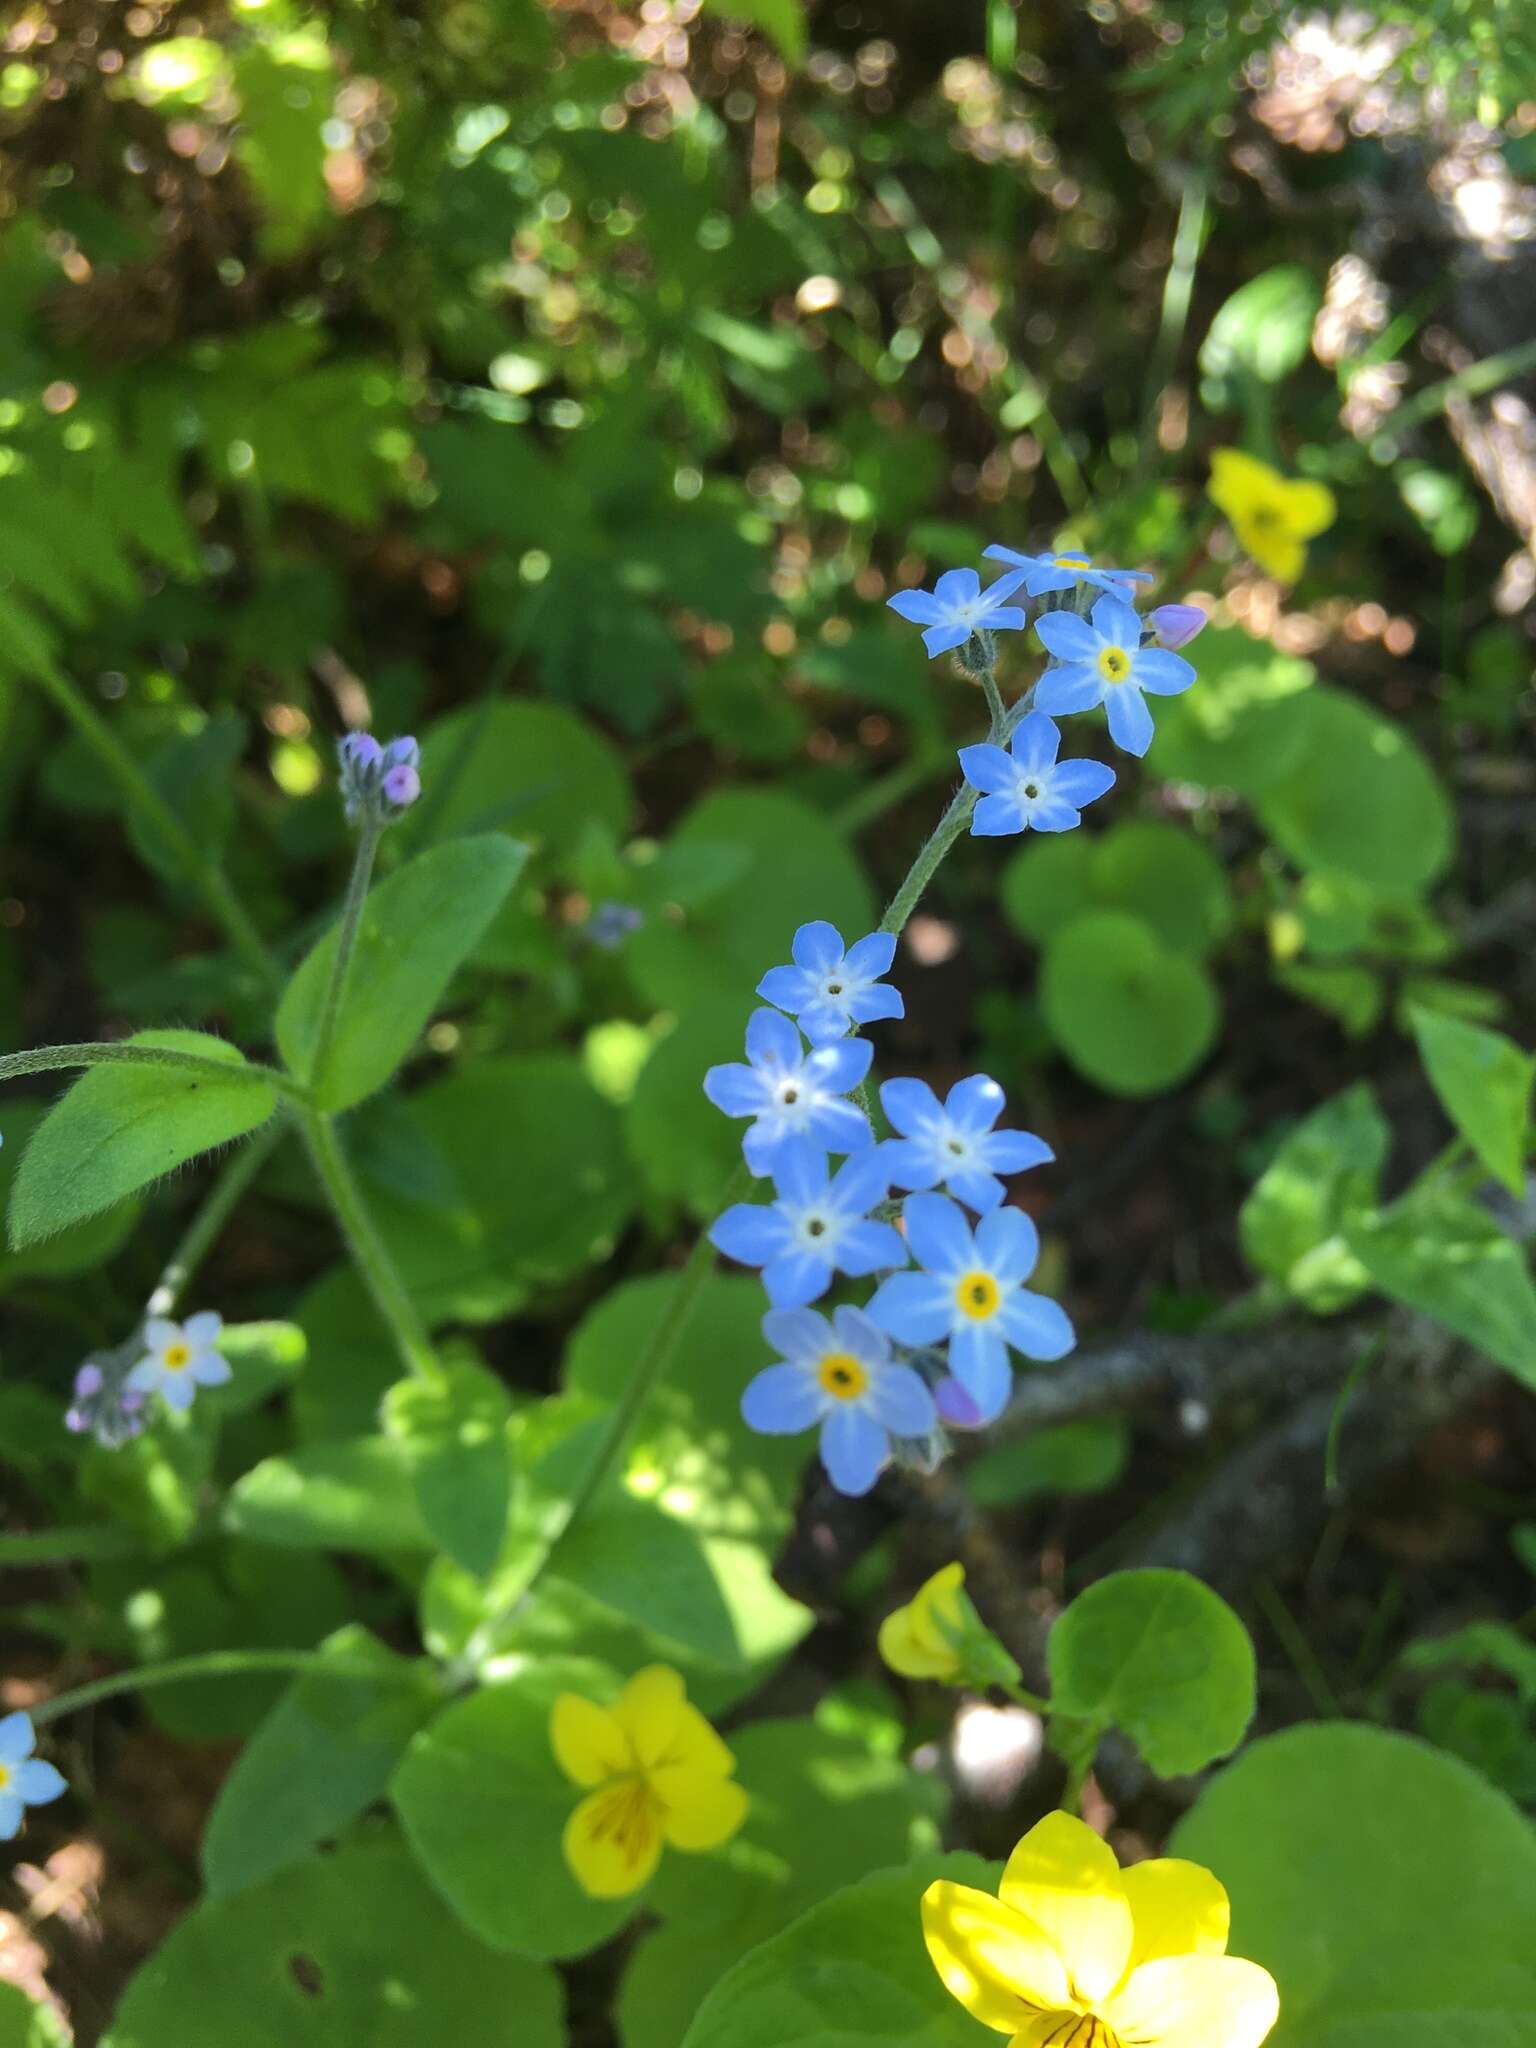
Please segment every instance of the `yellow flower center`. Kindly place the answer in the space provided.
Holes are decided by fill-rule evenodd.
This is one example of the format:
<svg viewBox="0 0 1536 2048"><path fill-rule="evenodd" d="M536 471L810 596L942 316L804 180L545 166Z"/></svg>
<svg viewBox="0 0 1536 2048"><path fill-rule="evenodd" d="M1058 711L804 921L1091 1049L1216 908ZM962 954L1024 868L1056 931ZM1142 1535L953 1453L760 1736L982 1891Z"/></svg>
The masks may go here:
<svg viewBox="0 0 1536 2048"><path fill-rule="evenodd" d="M818 1379L823 1390L836 1399L844 1401L854 1400L864 1393L868 1385L868 1375L858 1361L848 1353L833 1352L825 1355L821 1360L818 1369Z"/></svg>
<svg viewBox="0 0 1536 2048"><path fill-rule="evenodd" d="M11 1781L12 1773L10 1767L0 1763L0 1792L4 1791Z"/></svg>
<svg viewBox="0 0 1536 2048"><path fill-rule="evenodd" d="M1127 651L1117 646L1110 646L1102 649L1098 657L1098 670L1103 681L1109 684L1118 684L1126 679L1131 669L1131 660Z"/></svg>
<svg viewBox="0 0 1536 2048"><path fill-rule="evenodd" d="M955 1297L957 1304L964 1314L974 1320L985 1320L996 1312L1000 1298L997 1282L990 1273L978 1270L964 1274L956 1286Z"/></svg>
<svg viewBox="0 0 1536 2048"><path fill-rule="evenodd" d="M1121 2037L1102 2020L1090 2012L1063 2011L1041 2015L1055 2023L1050 2031L1042 2034L1041 2039L1050 2048L1122 2048Z"/></svg>
<svg viewBox="0 0 1536 2048"><path fill-rule="evenodd" d="M1278 504L1261 502L1249 508L1245 516L1246 523L1260 532L1267 532L1281 526L1285 523L1283 511Z"/></svg>
<svg viewBox="0 0 1536 2048"><path fill-rule="evenodd" d="M187 1367L191 1358L191 1350L187 1345L179 1343L167 1346L162 1355L162 1364L165 1369L172 1371L178 1371Z"/></svg>
<svg viewBox="0 0 1536 2048"><path fill-rule="evenodd" d="M1088 565L1087 557L1077 554L1057 555L1053 560L1053 565L1062 568L1070 570L1078 570L1085 569Z"/></svg>
<svg viewBox="0 0 1536 2048"><path fill-rule="evenodd" d="M664 1813L662 1803L651 1789L644 1775L616 1779L590 1806L582 1829L593 1846L611 1843L629 1869L638 1870L650 1858Z"/></svg>

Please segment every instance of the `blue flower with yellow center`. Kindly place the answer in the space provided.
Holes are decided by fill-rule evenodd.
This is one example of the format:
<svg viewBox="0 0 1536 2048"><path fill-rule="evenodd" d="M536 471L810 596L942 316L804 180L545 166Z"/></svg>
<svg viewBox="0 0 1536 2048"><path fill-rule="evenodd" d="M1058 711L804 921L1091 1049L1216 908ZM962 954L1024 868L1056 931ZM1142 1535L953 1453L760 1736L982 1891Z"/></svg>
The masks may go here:
<svg viewBox="0 0 1536 2048"><path fill-rule="evenodd" d="M750 1427L764 1434L795 1434L820 1425L820 1458L834 1486L847 1496L867 1494L890 1458L890 1439L926 1437L937 1423L933 1400L921 1376L911 1367L893 1360L887 1336L859 1310L840 1305L829 1320L806 1307L770 1312L763 1320L763 1335L780 1355L779 1361L758 1373L743 1392L741 1414Z"/></svg>
<svg viewBox="0 0 1536 2048"><path fill-rule="evenodd" d="M1068 611L1050 612L1037 620L1036 632L1056 661L1035 686L1036 709L1055 716L1104 705L1112 739L1123 749L1138 756L1145 756L1154 734L1154 723L1142 693L1170 696L1180 694L1194 682L1196 671L1186 659L1166 649L1142 645L1141 621L1133 608L1116 597L1100 598L1087 621Z"/></svg>
<svg viewBox="0 0 1536 2048"><path fill-rule="evenodd" d="M1022 573L1026 595L1034 597L1072 589L1083 584L1128 600L1133 595L1136 583L1152 581L1149 572L1095 567L1084 553L1071 549L1030 555L996 543L983 550L987 558L1010 564Z"/></svg>

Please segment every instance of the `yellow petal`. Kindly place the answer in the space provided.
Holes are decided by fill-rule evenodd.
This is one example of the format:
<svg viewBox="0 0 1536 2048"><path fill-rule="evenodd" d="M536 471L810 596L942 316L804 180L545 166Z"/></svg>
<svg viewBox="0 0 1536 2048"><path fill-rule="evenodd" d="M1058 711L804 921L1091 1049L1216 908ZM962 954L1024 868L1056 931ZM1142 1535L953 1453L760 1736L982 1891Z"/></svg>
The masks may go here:
<svg viewBox="0 0 1536 2048"><path fill-rule="evenodd" d="M1279 2008L1278 1992L1270 1974L1257 1964L1234 1957L1202 1954L1160 1957L1141 1964L1101 2010L1103 2018L1124 2039L1133 2039L1149 2048L1258 2048L1275 2023Z"/></svg>
<svg viewBox="0 0 1536 2048"><path fill-rule="evenodd" d="M735 1770L735 1759L726 1744L697 1708L684 1701L664 1748L648 1766L653 1777L662 1770L681 1770L695 1776L718 1778L730 1775Z"/></svg>
<svg viewBox="0 0 1536 2048"><path fill-rule="evenodd" d="M1240 517L1234 517L1234 530L1242 547L1269 576L1288 584L1298 581L1305 567L1305 547L1295 537L1276 525L1258 526Z"/></svg>
<svg viewBox="0 0 1536 2048"><path fill-rule="evenodd" d="M708 1851L721 1845L738 1832L749 1807L747 1795L733 1779L714 1776L702 1776L685 1770L665 1769L653 1773L650 1780L664 1807L663 1828L668 1844L685 1851Z"/></svg>
<svg viewBox="0 0 1536 2048"><path fill-rule="evenodd" d="M1219 449L1213 452L1208 493L1219 509L1236 521L1257 502L1271 498L1284 481L1281 475L1269 465L1238 449Z"/></svg>
<svg viewBox="0 0 1536 2048"><path fill-rule="evenodd" d="M1060 1811L1047 1815L1019 1842L1006 1866L1000 1888L1001 1901L1036 1924L1055 1945L1077 1998L1090 2003L1106 1995L1120 1980L1133 1945L1132 1917L1113 1852L1084 1822Z"/></svg>
<svg viewBox="0 0 1536 2048"><path fill-rule="evenodd" d="M914 1627L911 1607L901 1607L889 1614L881 1624L878 1636L879 1653L885 1663L900 1675L912 1678L948 1679L958 1675L960 1667L955 1653L949 1648L933 1649L926 1634L920 1638Z"/></svg>
<svg viewBox="0 0 1536 2048"><path fill-rule="evenodd" d="M922 1899L923 1930L928 1952L945 1987L980 2023L1011 2036L1040 2012L1058 2010L1068 2003L1067 1977L1055 1949L1038 1925L985 1892L940 1880L929 1886Z"/></svg>
<svg viewBox="0 0 1536 2048"><path fill-rule="evenodd" d="M663 1757L675 1732L685 1704L684 1679L674 1668L659 1664L645 1668L629 1680L613 1713L632 1744L641 1766L646 1767Z"/></svg>
<svg viewBox="0 0 1536 2048"><path fill-rule="evenodd" d="M551 1714L550 1732L552 1747L559 1767L572 1782L582 1787L591 1787L635 1768L626 1735L612 1712L591 1701L569 1692L557 1696Z"/></svg>
<svg viewBox="0 0 1536 2048"><path fill-rule="evenodd" d="M644 1887L654 1871L661 1851L661 1808L640 1779L631 1778L591 1793L578 1804L566 1824L562 1843L565 1860L577 1881L590 1896L600 1898L623 1897Z"/></svg>
<svg viewBox="0 0 1536 2048"><path fill-rule="evenodd" d="M1303 540L1314 537L1332 525L1336 517L1336 503L1333 493L1323 484L1307 480L1290 482L1285 489L1285 518L1287 527L1296 538Z"/></svg>
<svg viewBox="0 0 1536 2048"><path fill-rule="evenodd" d="M929 1578L909 1603L886 1617L879 1634L879 1650L884 1661L901 1675L919 1678L954 1678L962 1667L951 1642L954 1635L965 1629L967 1618L963 1564L954 1561Z"/></svg>
<svg viewBox="0 0 1536 2048"><path fill-rule="evenodd" d="M1227 1894L1215 1876L1201 1865L1179 1859L1161 1858L1135 1864L1121 1872L1121 1881L1132 1912L1134 1931L1130 1970L1155 1957L1197 1953L1219 1955L1225 1952L1231 1914Z"/></svg>

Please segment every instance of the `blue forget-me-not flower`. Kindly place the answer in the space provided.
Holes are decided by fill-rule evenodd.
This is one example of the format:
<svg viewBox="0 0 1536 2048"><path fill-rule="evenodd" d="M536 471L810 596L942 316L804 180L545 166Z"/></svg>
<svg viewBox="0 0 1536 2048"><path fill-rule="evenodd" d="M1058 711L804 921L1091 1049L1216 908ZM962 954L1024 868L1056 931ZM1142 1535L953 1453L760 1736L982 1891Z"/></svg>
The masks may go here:
<svg viewBox="0 0 1536 2048"><path fill-rule="evenodd" d="M1087 556L1075 550L1031 555L1000 544L992 544L984 550L986 558L1007 563L1017 568L1023 576L1026 596L1035 597L1072 589L1080 583L1126 599L1132 597L1136 583L1152 580L1149 572L1094 567Z"/></svg>
<svg viewBox="0 0 1536 2048"><path fill-rule="evenodd" d="M867 1040L848 1038L807 1051L800 1032L789 1019L776 1010L760 1009L749 1020L746 1033L747 1064L733 1063L709 1067L702 1086L710 1101L728 1116L754 1118L742 1146L748 1166L758 1176L772 1172L775 1156L786 1139L803 1136L830 1153L851 1154L872 1142L867 1116L845 1096L863 1080L871 1064L872 1048Z"/></svg>
<svg viewBox="0 0 1536 2048"><path fill-rule="evenodd" d="M1059 729L1043 712L1030 712L1016 728L1008 750L987 742L960 748L958 758L966 782L982 793L969 826L972 836L1000 836L1028 830L1063 832L1078 826L1082 807L1105 793L1116 781L1113 769L1089 759L1058 762Z"/></svg>
<svg viewBox="0 0 1536 2048"><path fill-rule="evenodd" d="M997 1208L982 1217L973 1233L959 1205L941 1195L921 1193L908 1197L903 1212L908 1247L923 1271L894 1273L882 1282L866 1309L871 1319L901 1342L919 1347L949 1339L948 1366L986 1423L995 1419L1006 1403L1011 1388L1010 1349L1038 1361L1058 1360L1074 1347L1076 1334L1060 1305L1023 1287L1038 1258L1039 1238L1031 1220L1016 1208Z"/></svg>
<svg viewBox="0 0 1536 2048"><path fill-rule="evenodd" d="M26 1807L52 1802L67 1789L65 1779L53 1765L34 1756L35 1732L31 1718L24 1712L14 1712L0 1719L0 1840L11 1840L18 1834Z"/></svg>
<svg viewBox="0 0 1536 2048"><path fill-rule="evenodd" d="M163 1316L147 1318L141 1335L145 1351L126 1379L128 1389L144 1394L159 1392L171 1408L184 1411L191 1405L198 1387L225 1384L232 1376L230 1366L217 1347L223 1319L214 1311L204 1311L189 1317L184 1325Z"/></svg>
<svg viewBox="0 0 1536 2048"><path fill-rule="evenodd" d="M1111 737L1122 749L1139 756L1146 754L1155 729L1142 692L1168 696L1181 693L1195 680L1195 668L1184 658L1162 647L1142 647L1141 620L1133 608L1119 598L1106 596L1095 603L1088 621L1064 610L1044 614L1035 623L1040 639L1059 664L1048 669L1036 686L1035 705L1048 714L1071 713L1105 705Z"/></svg>
<svg viewBox="0 0 1536 2048"><path fill-rule="evenodd" d="M890 1457L890 1438L919 1438L932 1431L937 1420L933 1399L917 1370L893 1360L887 1336L857 1309L839 1305L831 1320L804 1306L771 1312L763 1318L763 1333L781 1359L757 1374L744 1391L740 1407L749 1427L766 1434L795 1434L820 1424L820 1459L835 1487L848 1496L868 1493Z"/></svg>
<svg viewBox="0 0 1536 2048"><path fill-rule="evenodd" d="M839 931L830 923L819 919L798 928L791 943L793 965L772 968L758 985L756 993L777 1008L796 1016L807 1037L817 1046L840 1038L860 1024L904 1016L901 993L881 982L895 960L895 936L876 931L846 949Z"/></svg>
<svg viewBox="0 0 1536 2048"><path fill-rule="evenodd" d="M1026 623L1025 609L1006 602L1026 579L1023 570L1002 575L983 591L977 571L967 568L946 571L938 577L933 593L916 588L897 592L886 601L903 618L926 627L922 637L931 658L959 648L975 633L1022 629Z"/></svg>
<svg viewBox="0 0 1536 2048"><path fill-rule="evenodd" d="M1004 1090L988 1076L978 1074L954 1084L942 1105L929 1084L909 1077L885 1082L880 1089L881 1107L900 1137L884 1141L884 1156L893 1187L922 1192L944 1184L953 1197L981 1214L999 1206L1005 1193L999 1174L1013 1174L1053 1160L1055 1154L1041 1139L1025 1131L992 1129L1005 1104Z"/></svg>
<svg viewBox="0 0 1536 2048"><path fill-rule="evenodd" d="M804 1306L826 1292L836 1271L858 1278L907 1262L901 1237L889 1223L870 1220L870 1211L886 1198L890 1183L880 1147L873 1145L851 1156L830 1178L824 1152L803 1138L790 1138L779 1147L771 1171L777 1199L769 1205L737 1204L726 1210L708 1232L715 1247L744 1265L763 1267L763 1283L773 1308Z"/></svg>

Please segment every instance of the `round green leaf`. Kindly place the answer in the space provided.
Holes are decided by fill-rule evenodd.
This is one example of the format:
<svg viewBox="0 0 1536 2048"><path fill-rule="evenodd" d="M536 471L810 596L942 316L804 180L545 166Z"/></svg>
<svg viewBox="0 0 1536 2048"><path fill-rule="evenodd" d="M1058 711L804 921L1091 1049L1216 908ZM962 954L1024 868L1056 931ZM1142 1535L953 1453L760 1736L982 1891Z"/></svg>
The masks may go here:
<svg viewBox="0 0 1536 2048"><path fill-rule="evenodd" d="M433 723L423 742L421 772L427 810L436 837L498 829L555 854L571 849L594 819L622 834L628 826L634 802L627 773L614 747L589 724L562 706L523 698L500 698L459 710ZM433 816L430 795L435 779L452 775L451 793Z"/></svg>
<svg viewBox="0 0 1536 2048"><path fill-rule="evenodd" d="M790 795L768 790L735 790L708 795L689 811L668 846L718 845L745 851L751 858L732 884L683 918L653 917L631 939L625 952L632 975L645 996L657 1005L682 1009L705 992L737 989L749 993L771 965L789 961L792 935L799 924L819 918L834 923L848 944L870 931L875 915L868 885L845 840L818 811Z"/></svg>
<svg viewBox="0 0 1536 2048"><path fill-rule="evenodd" d="M1122 913L1103 911L1076 918L1050 941L1042 964L1041 999L1046 1020L1062 1052L1078 1070L1110 1092L1145 1097L1172 1087L1193 1071L1210 1050L1220 1020L1217 993L1203 969L1185 956L1166 950L1145 922Z"/></svg>
<svg viewBox="0 0 1536 2048"><path fill-rule="evenodd" d="M442 2042L515 2040L518 2048L563 2048L562 1992L555 1973L533 1962L488 1951L458 1924L399 1845L391 1841L354 1846L301 1864L234 1898L203 1903L184 1919L131 1982L103 2048L269 2048L279 2040L288 2048L441 2048Z"/></svg>
<svg viewBox="0 0 1536 2048"><path fill-rule="evenodd" d="M740 1162L745 1122L727 1117L703 1094L703 1075L711 1064L742 1060L744 1031L752 999L739 993L723 993L695 1001L651 1054L640 1074L627 1112L630 1149L651 1187L660 1195L683 1202L697 1219L712 1218L720 1212L723 1193Z"/></svg>
<svg viewBox="0 0 1536 2048"><path fill-rule="evenodd" d="M545 1959L583 1954L607 1939L640 1909L646 1894L618 1900L593 1900L583 1892L565 1864L561 1846L563 1826L583 1793L560 1773L550 1746L549 1723L553 1699L564 1688L599 1697L605 1692L604 1674L593 1666L551 1662L513 1683L489 1687L454 1704L415 1739L391 1784L391 1795L413 1848L434 1885L468 1927L491 1947Z"/></svg>
<svg viewBox="0 0 1536 2048"><path fill-rule="evenodd" d="M1237 628L1211 626L1202 633L1194 652L1199 680L1187 693L1159 703L1154 763L1165 780L1190 782L1208 788L1230 788L1252 800L1290 774L1307 749L1307 726L1302 698L1314 685L1317 673L1310 662L1278 651Z"/></svg>
<svg viewBox="0 0 1536 2048"><path fill-rule="evenodd" d="M1405 728L1343 693L1319 685L1303 699L1305 751L1283 778L1255 797L1260 820L1277 845L1302 867L1343 870L1386 896L1408 896L1439 877L1453 851L1453 819L1449 802L1436 774Z"/></svg>
<svg viewBox="0 0 1536 2048"><path fill-rule="evenodd" d="M1224 937L1232 921L1231 894L1221 865L1205 845L1188 831L1161 820L1133 820L1116 827L1093 847L1091 886L1100 904L1139 916L1169 949L1201 958Z"/></svg>
<svg viewBox="0 0 1536 2048"><path fill-rule="evenodd" d="M1212 1867L1230 1893L1233 1911L1230 1950L1267 1966L1281 1990L1281 2016L1268 2048L1442 2048L1450 2040L1481 2048L1518 2048L1531 2040L1536 2003L1536 1832L1512 1804L1464 1764L1412 1738L1362 1725L1314 1724L1261 1740L1215 1779L1174 1833L1169 1852Z"/></svg>
<svg viewBox="0 0 1536 2048"><path fill-rule="evenodd" d="M1056 1622L1048 1641L1052 1711L1103 1729L1118 1727L1131 1739L1155 1773L1168 1778L1197 1771L1233 1749L1245 1733L1255 1708L1255 1660L1251 1641L1241 1621L1219 1596L1190 1574L1161 1568L1111 1573L1076 1598Z"/></svg>
<svg viewBox="0 0 1536 2048"><path fill-rule="evenodd" d="M1216 409L1229 409L1241 402L1246 382L1279 383L1305 360L1323 290L1313 272L1294 263L1268 268L1235 291L1214 315L1198 357L1205 402Z"/></svg>
<svg viewBox="0 0 1536 2048"><path fill-rule="evenodd" d="M1095 847L1091 838L1081 830L1057 835L1029 835L1029 842L1008 859L999 878L999 898L1004 915L1025 936L1045 943L1075 917L1096 907L1092 879Z"/></svg>

